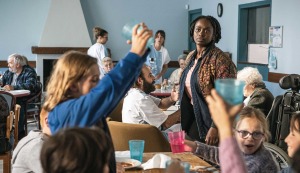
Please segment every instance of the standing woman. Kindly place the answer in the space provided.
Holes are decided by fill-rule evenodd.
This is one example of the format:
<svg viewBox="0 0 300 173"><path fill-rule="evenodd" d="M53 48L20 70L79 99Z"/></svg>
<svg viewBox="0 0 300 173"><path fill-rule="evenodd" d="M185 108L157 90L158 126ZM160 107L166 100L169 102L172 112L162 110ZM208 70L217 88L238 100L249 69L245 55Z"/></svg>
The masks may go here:
<svg viewBox="0 0 300 173"><path fill-rule="evenodd" d="M186 131L187 134L191 139L212 145L218 144L218 129L214 126L205 98L206 96L210 95L211 89L214 88L214 81L219 78L236 78L236 67L230 58L215 45L221 38L221 28L219 23L213 16L200 16L193 21L190 26L190 35L196 45L196 50L194 50L187 55L186 66L180 79L181 121L182 129Z"/></svg>
<svg viewBox="0 0 300 173"><path fill-rule="evenodd" d="M94 27L93 29L94 37L95 41L96 39L96 43L89 48L88 51L88 55L92 56L93 57L97 58L98 65L100 70L100 78L102 78L103 77L105 73L103 68L102 61L104 57L108 57L109 55L109 53L106 47L104 46L108 40L108 32L105 30L99 27Z"/></svg>
<svg viewBox="0 0 300 173"><path fill-rule="evenodd" d="M155 63L155 69L151 68L152 73L155 77L156 83L162 83L162 76L164 75L168 68L168 64L170 61L170 57L168 51L164 46L166 36L165 31L161 30L158 30L155 34L155 39L154 44L150 47L151 51L149 55L147 60L147 64L151 66L149 67L152 67L151 62L151 58Z"/></svg>

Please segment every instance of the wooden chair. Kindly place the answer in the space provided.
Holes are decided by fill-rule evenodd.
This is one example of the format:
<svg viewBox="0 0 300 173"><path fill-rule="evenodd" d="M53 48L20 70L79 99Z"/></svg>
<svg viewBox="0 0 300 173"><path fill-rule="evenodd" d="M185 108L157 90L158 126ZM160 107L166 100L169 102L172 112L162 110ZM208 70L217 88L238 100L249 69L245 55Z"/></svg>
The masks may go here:
<svg viewBox="0 0 300 173"><path fill-rule="evenodd" d="M28 130L27 125L31 123L35 123L36 124L38 129L41 129L40 122L39 113L40 115L41 108L42 102L41 104L42 96L42 87L43 89L42 83L38 81L37 84L39 86L39 90L38 93L26 101L25 108L24 106L25 118L24 124L25 128L25 133L27 136ZM29 117L33 119L33 120L28 121Z"/></svg>
<svg viewBox="0 0 300 173"><path fill-rule="evenodd" d="M131 124L113 121L108 121L108 124L112 138L113 144L116 151L120 151L129 150L128 141L131 140L136 139L145 140L145 145L144 152L169 152L171 151L169 142L167 140L159 129L154 126L146 124Z"/></svg>
<svg viewBox="0 0 300 173"><path fill-rule="evenodd" d="M14 144L13 148L15 148L18 142L18 125L20 113L20 105L16 104L15 107L15 112L11 111L10 112L9 116L7 117L6 128L6 138L10 139L11 133L13 129L13 125L15 127L14 132ZM9 151L3 154L0 154L0 160L3 160L3 173L10 173L11 171L11 165L12 151Z"/></svg>

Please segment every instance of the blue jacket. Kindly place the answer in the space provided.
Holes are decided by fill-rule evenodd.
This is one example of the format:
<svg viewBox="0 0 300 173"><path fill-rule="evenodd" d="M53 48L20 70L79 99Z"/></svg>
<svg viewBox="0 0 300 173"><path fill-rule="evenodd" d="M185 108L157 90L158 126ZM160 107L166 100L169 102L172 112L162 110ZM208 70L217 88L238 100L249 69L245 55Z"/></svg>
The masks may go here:
<svg viewBox="0 0 300 173"><path fill-rule="evenodd" d="M142 58L137 55L133 53L128 53L125 58L118 63L116 67L102 78L95 88L94 88L87 94L75 99L71 99L61 103L54 108L48 115L48 120L50 128L52 134L56 133L59 129L68 127L72 127L76 126L81 127L89 127L95 125L102 121L103 129L110 137L110 133L106 122L106 118L124 96L131 87L136 79L140 73L141 69L149 51L148 50ZM115 157L113 152L112 157L110 161L110 172L116 172L115 167Z"/></svg>

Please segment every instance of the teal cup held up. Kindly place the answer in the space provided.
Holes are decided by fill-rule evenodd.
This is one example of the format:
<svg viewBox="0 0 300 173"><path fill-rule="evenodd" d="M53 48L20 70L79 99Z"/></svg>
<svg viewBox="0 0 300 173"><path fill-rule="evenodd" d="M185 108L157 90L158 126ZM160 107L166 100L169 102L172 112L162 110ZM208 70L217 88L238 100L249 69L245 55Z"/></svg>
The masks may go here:
<svg viewBox="0 0 300 173"><path fill-rule="evenodd" d="M132 31L134 26L140 23L140 22L133 20L133 21L126 23L123 27L122 32L122 36L127 40L131 40L132 38ZM147 45L145 45L149 48L151 45L152 44L154 43L154 40L152 36L147 42ZM138 29L138 33L139 32L142 30L142 26L141 25Z"/></svg>
<svg viewBox="0 0 300 173"><path fill-rule="evenodd" d="M217 92L227 103L231 105L235 105L243 103L244 98L243 94L243 90L246 82L233 79L227 78L229 79L217 79L215 82L215 88Z"/></svg>

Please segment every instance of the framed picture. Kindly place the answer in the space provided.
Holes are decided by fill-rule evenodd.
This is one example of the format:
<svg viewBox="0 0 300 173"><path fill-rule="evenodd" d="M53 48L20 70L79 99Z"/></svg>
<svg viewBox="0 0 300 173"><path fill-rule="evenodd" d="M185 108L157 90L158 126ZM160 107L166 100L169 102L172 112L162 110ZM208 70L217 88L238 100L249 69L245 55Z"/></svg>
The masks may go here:
<svg viewBox="0 0 300 173"><path fill-rule="evenodd" d="M279 48L283 46L283 26L272 26L270 27L269 28L269 43L270 47Z"/></svg>

